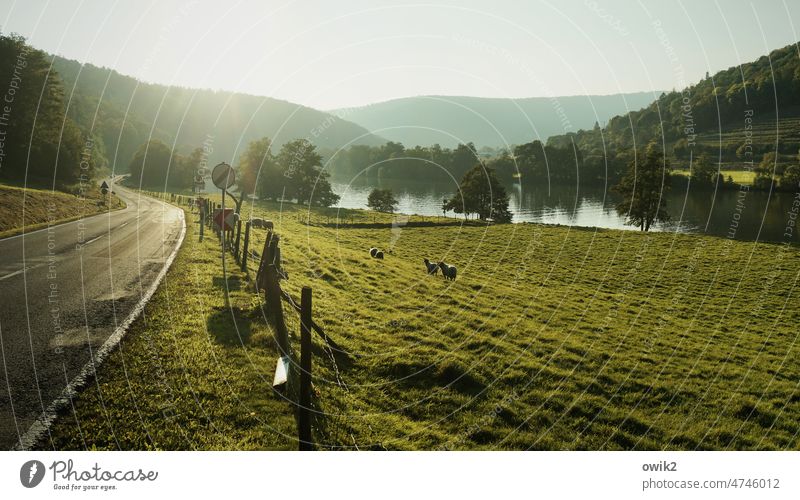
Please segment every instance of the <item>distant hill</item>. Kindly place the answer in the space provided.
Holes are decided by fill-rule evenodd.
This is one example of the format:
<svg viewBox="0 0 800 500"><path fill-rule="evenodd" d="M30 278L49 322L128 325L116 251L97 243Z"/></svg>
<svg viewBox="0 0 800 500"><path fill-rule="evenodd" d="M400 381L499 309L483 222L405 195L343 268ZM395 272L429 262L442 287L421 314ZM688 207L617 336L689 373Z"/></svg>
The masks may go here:
<svg viewBox="0 0 800 500"><path fill-rule="evenodd" d="M437 143L445 147L453 147L460 143L472 142L479 146L498 147L529 142L535 139L545 140L551 136L593 127L597 121L601 126L613 117L648 106L661 92L639 92L634 93L597 96L537 97L518 99L449 96L423 96L397 99L355 108L336 109L330 112L342 118L359 124L377 135L410 146L425 146Z"/></svg>
<svg viewBox="0 0 800 500"><path fill-rule="evenodd" d="M207 141L213 151L208 158L209 163L234 160L250 141L267 136L278 146L293 139L306 138L321 149L336 148L348 143L371 145L383 144L385 140L370 134L364 128L321 111L281 100L238 93L175 87L145 83L112 70L54 56L54 67L63 80L67 99L75 86L68 113L85 133L91 129L99 151L103 152L109 164L116 162L117 171L126 171L128 164L138 147L152 136L170 145L176 140L178 151L187 152Z"/></svg>
<svg viewBox="0 0 800 500"><path fill-rule="evenodd" d="M667 155L677 160L676 167L686 167L690 156L704 154L715 160L719 159L730 167L760 162L765 154L775 154L779 164L795 164L800 143L800 54L795 44L772 51L754 61L720 71L684 89L663 94L647 107L610 120L604 130L587 130L551 137L547 145L566 148L575 143L585 156L613 156L618 152L630 151L636 144L640 147L652 140L665 143Z"/></svg>

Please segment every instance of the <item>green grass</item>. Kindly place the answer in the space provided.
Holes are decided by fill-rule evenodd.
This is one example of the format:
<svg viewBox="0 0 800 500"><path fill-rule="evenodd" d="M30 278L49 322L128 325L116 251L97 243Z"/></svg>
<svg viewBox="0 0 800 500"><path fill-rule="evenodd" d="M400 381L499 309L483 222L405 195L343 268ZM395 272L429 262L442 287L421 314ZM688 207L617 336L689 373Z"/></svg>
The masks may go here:
<svg viewBox="0 0 800 500"><path fill-rule="evenodd" d="M24 232L31 232L51 224L57 224L125 207L124 202L114 195L109 195L110 207L102 202L103 198L97 186L86 187L83 191L74 188L73 193L47 189L41 189L0 184L0 238L11 236Z"/></svg>
<svg viewBox="0 0 800 500"><path fill-rule="evenodd" d="M735 183L741 185L752 185L756 176L755 172L746 170L723 170L721 171L726 181L730 178ZM673 171L676 175L688 176L690 175L690 170L677 169Z"/></svg>
<svg viewBox="0 0 800 500"><path fill-rule="evenodd" d="M325 227L329 215L312 211L313 226L304 224L309 212L297 206L267 204L256 207L256 214L273 219L282 238L282 258L290 279L282 285L296 299L303 285L314 287L314 319L352 355L333 362L314 335L315 441L324 449L798 449L800 410L796 282L800 268L799 248L691 235L584 229L526 224L489 226L390 227L390 215L353 211L366 227ZM200 245L192 228L167 281L119 349L99 371L98 384L88 387L54 426L52 442L41 446L58 448L265 449L295 448L293 406L269 391L277 354L261 312L261 299L252 292L245 277L232 273L231 309L224 306L220 264L211 239ZM427 255L459 266L455 283L424 274L422 259ZM285 308L293 349L298 350L298 315ZM391 251L382 262L368 257L367 251L372 245ZM174 413L165 417L159 408L173 400ZM233 327L233 317L244 327L241 342ZM258 234L252 247L260 250L264 238ZM388 227L371 227L373 218Z"/></svg>

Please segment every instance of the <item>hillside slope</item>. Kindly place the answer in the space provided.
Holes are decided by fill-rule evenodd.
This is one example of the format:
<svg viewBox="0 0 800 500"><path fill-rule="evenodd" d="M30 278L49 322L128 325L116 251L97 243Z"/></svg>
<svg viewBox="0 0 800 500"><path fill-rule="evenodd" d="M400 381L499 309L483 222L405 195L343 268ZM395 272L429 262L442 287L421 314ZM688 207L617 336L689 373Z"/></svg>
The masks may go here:
<svg viewBox="0 0 800 500"><path fill-rule="evenodd" d="M641 92L637 93L598 96L541 97L514 99L450 96L423 96L397 99L356 108L339 109L331 112L342 118L352 121L385 138L411 146L417 145L426 146L437 143L445 147L453 147L460 143L473 142L477 145L494 147L525 143L535 139L544 140L550 136L593 126L595 122L603 124L613 117L649 105L657 97L658 92Z"/></svg>
<svg viewBox="0 0 800 500"><path fill-rule="evenodd" d="M124 202L110 193L108 205L96 185L86 187L81 193L76 186L73 194L56 190L40 189L0 184L0 237L6 237L23 232L31 232L48 226L83 217L86 217L125 207Z"/></svg>
<svg viewBox="0 0 800 500"><path fill-rule="evenodd" d="M635 145L642 146L653 140L667 144L667 154L682 161L688 160L690 154L706 154L726 162L759 162L764 154L772 152L777 153L779 161L793 162L800 146L800 52L795 44L771 52L753 61L718 72L682 90L663 94L646 108L611 119L604 130L586 130L549 138L548 144L563 147L571 147L573 140L584 154L600 155L604 153L612 156L618 151L629 150Z"/></svg>
<svg viewBox="0 0 800 500"><path fill-rule="evenodd" d="M351 355L339 357L335 368L318 335L313 337L314 439L321 449L797 449L800 400L797 390L796 327L800 313L795 306L798 248L693 235L581 229L531 224L417 227L393 225L391 215L356 211L338 211L341 218L367 224L362 227L324 227L337 213L289 204L257 204L244 210L274 221L281 237L282 263L290 278L280 285L295 298L303 286L313 286L313 319ZM223 280L216 238L196 239L197 224L190 223L183 250L145 316L97 374L102 384L90 384L53 428L50 449L278 449L294 447L294 405L269 389L278 352L264 319L263 296L251 290L258 260L249 260L247 277L232 265ZM425 274L422 258L443 259L459 268L456 282ZM292 348L298 350L299 316L285 306ZM366 251L372 245L388 250L385 260L371 259ZM264 231L254 232L250 248L263 248Z"/></svg>
<svg viewBox="0 0 800 500"><path fill-rule="evenodd" d="M207 162L232 161L250 141L267 136L278 146L293 139L306 138L320 148L335 148L347 143L377 145L386 141L370 134L362 127L317 110L278 99L230 92L175 87L146 83L112 70L54 56L54 67L63 80L67 97L71 99L68 113L85 132L90 130L109 164L115 164L118 171L126 171L128 163L138 147L152 136L170 145L175 142L179 151L187 152L206 143L212 151Z"/></svg>

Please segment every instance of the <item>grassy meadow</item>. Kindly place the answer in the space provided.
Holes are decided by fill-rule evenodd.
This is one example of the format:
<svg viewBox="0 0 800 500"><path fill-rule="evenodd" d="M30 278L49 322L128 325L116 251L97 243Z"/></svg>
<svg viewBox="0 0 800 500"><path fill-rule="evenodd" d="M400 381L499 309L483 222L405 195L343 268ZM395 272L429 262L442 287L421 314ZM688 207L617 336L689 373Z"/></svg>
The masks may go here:
<svg viewBox="0 0 800 500"><path fill-rule="evenodd" d="M731 179L735 184L752 186L754 182L756 175L752 170L727 170L723 169L721 172L726 180ZM690 176L690 170L685 170L677 169L672 172L678 175L686 176L686 177Z"/></svg>
<svg viewBox="0 0 800 500"><path fill-rule="evenodd" d="M36 230L51 224L60 223L105 212L109 209L102 201L103 197L98 187L94 185L85 188L82 192L76 187L73 193L48 189L41 189L0 184L0 238ZM110 209L116 209L125 207L124 201L109 193Z"/></svg>
<svg viewBox="0 0 800 500"><path fill-rule="evenodd" d="M489 226L461 224L453 219L412 219L352 210L343 216L349 223L337 228L331 212L288 205L260 204L243 208L243 214L271 218L281 236L282 263L290 278L281 286L298 300L302 286L313 286L314 318L349 354L331 354L314 334L314 436L319 449L800 449L800 366L797 362L799 248L710 237L523 224ZM217 239L211 234L199 244L196 214L187 213L187 235L178 257L147 309L90 384L57 421L42 449L296 449L296 423L292 404L270 389L277 352L262 310L263 297L252 291L256 262L244 274L228 259L229 279L223 280ZM454 283L425 273L422 258L441 259L459 268ZM284 306L293 349L299 350L299 316ZM383 262L368 257L372 245L387 251ZM251 248L260 251L264 234L257 233Z"/></svg>

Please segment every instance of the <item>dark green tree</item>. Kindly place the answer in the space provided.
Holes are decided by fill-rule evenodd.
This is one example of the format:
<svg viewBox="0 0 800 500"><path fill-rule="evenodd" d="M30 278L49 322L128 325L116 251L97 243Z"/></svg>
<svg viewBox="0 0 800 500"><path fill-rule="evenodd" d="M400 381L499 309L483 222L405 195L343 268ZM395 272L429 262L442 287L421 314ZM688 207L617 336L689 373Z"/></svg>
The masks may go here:
<svg viewBox="0 0 800 500"><path fill-rule="evenodd" d="M173 158L172 150L165 144L159 140L153 139L146 143L142 144L134 155L129 165L129 171L131 175L130 181L133 185L141 187L151 187L164 189L167 185L167 179L168 169L172 166Z"/></svg>
<svg viewBox="0 0 800 500"><path fill-rule="evenodd" d="M55 185L69 184L77 181L89 182L94 174L95 161L93 143L84 140L84 135L72 119L66 116L63 84L57 72L51 70L49 57L43 52L30 47L22 36L13 35L0 35L0 82L3 82L4 95L0 95L3 105L0 109L0 139L3 143L0 159L0 176L17 180L40 181L49 180Z"/></svg>
<svg viewBox="0 0 800 500"><path fill-rule="evenodd" d="M693 160L691 167L691 181L693 185L707 187L712 186L717 174L718 170L708 159L705 155L701 155Z"/></svg>
<svg viewBox="0 0 800 500"><path fill-rule="evenodd" d="M392 191L389 189L376 189L378 188L372 190L368 197L367 206L371 209L380 212L394 213L397 208L398 202L394 197Z"/></svg>
<svg viewBox="0 0 800 500"><path fill-rule="evenodd" d="M467 216L474 213L482 220L491 219L497 222L510 222L513 216L509 210L509 197L496 175L495 170L480 163L465 173L459 185L459 194L444 202L442 210L451 210L457 213L463 213Z"/></svg>
<svg viewBox="0 0 800 500"><path fill-rule="evenodd" d="M474 144L470 142L466 144L460 144L452 151L449 168L451 174L457 178L462 176L474 166L476 162L480 161Z"/></svg>
<svg viewBox="0 0 800 500"><path fill-rule="evenodd" d="M286 196L297 200L298 203L319 206L331 206L338 202L339 196L333 193L329 180L329 174L321 168L321 157L316 151L315 146L305 139L299 139L284 144L276 158L277 165L282 174L286 179Z"/></svg>
<svg viewBox="0 0 800 500"><path fill-rule="evenodd" d="M237 165L240 191L245 195L255 194L261 199L279 199L283 194L287 179L279 170L271 150L272 141L267 137L250 142L241 156Z"/></svg>
<svg viewBox="0 0 800 500"><path fill-rule="evenodd" d="M782 190L791 191L800 191L800 165L791 165L784 170L780 180L780 186Z"/></svg>
<svg viewBox="0 0 800 500"><path fill-rule="evenodd" d="M781 175L783 169L778 163L778 155L773 151L769 151L763 155L761 162L756 167L754 170L756 175L753 182L753 186L758 189L770 189L773 182L773 174Z"/></svg>
<svg viewBox="0 0 800 500"><path fill-rule="evenodd" d="M655 142L651 142L643 153L641 153L629 164L627 172L612 190L622 196L622 201L615 207L618 213L626 217L626 224L637 226L643 231L648 231L654 222L665 222L669 220L665 195L668 191L671 171L671 166L661 150Z"/></svg>
<svg viewBox="0 0 800 500"><path fill-rule="evenodd" d="M203 148L199 147L194 149L187 155L175 155L173 159L173 166L170 167L170 173L168 181L168 186L179 189L188 189L193 186L194 178L204 159L204 152Z"/></svg>

